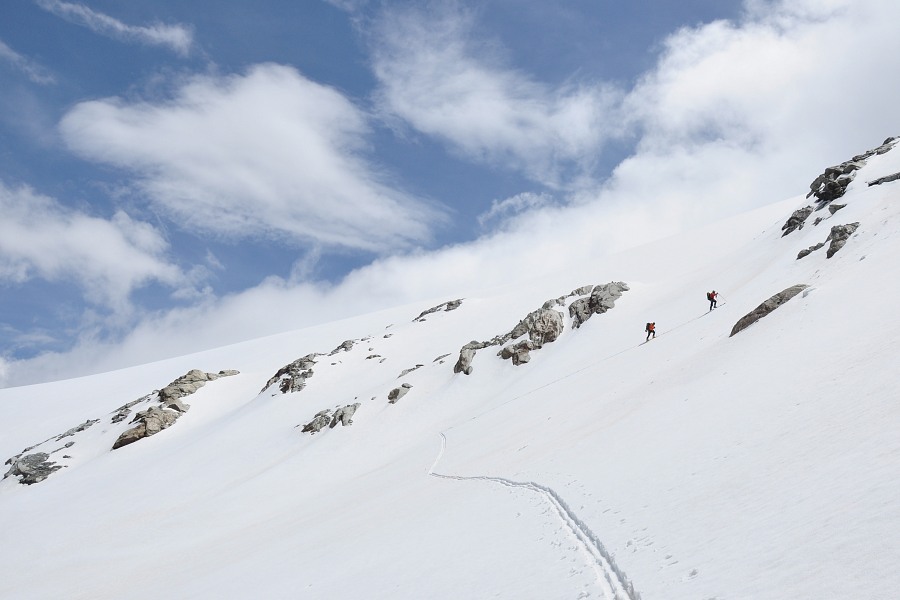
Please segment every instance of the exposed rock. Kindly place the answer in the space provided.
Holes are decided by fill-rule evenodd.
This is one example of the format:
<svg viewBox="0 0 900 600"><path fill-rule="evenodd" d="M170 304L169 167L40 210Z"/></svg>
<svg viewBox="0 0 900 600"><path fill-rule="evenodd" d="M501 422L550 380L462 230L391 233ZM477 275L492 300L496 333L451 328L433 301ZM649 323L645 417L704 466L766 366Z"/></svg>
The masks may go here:
<svg viewBox="0 0 900 600"><path fill-rule="evenodd" d="M474 359L477 350L481 347L479 342L473 341L461 348L459 357L454 367L454 373L463 373L467 375L471 374L473 370L471 364Z"/></svg>
<svg viewBox="0 0 900 600"><path fill-rule="evenodd" d="M126 419L131 412L131 408L138 404L149 401L154 397L158 397L158 391L154 391L154 392L136 400L129 402L115 410L110 423L117 423Z"/></svg>
<svg viewBox="0 0 900 600"><path fill-rule="evenodd" d="M331 410L327 409L317 413L311 421L302 427L302 432L309 432L313 435L329 425L332 419Z"/></svg>
<svg viewBox="0 0 900 600"><path fill-rule="evenodd" d="M457 300L448 301L426 310L419 314L412 322L420 322L425 321L424 316L441 311L448 312L456 309L460 307L463 299L455 299Z"/></svg>
<svg viewBox="0 0 900 600"><path fill-rule="evenodd" d="M846 207L848 205L844 204L830 204L828 207L829 212L833 215L839 210Z"/></svg>
<svg viewBox="0 0 900 600"><path fill-rule="evenodd" d="M406 395L408 391L412 388L412 385L404 382L401 386L390 391L388 395L388 399L389 403L394 404L401 398Z"/></svg>
<svg viewBox="0 0 900 600"><path fill-rule="evenodd" d="M317 353L311 353L294 361L280 369L266 384L262 389L261 393L280 380L279 388L282 393L296 392L304 389L306 380L313 376L313 372L312 367L316 364L315 357L321 355Z"/></svg>
<svg viewBox="0 0 900 600"><path fill-rule="evenodd" d="M369 360L382 358L381 355L375 354L373 354L366 357L366 360Z"/></svg>
<svg viewBox="0 0 900 600"><path fill-rule="evenodd" d="M855 232L859 225L859 221L851 224L834 226L831 231L826 241L832 241L826 254L827 258L831 258L836 253L844 246L851 235Z"/></svg>
<svg viewBox="0 0 900 600"><path fill-rule="evenodd" d="M594 287L589 298L583 298L573 301L569 308L569 314L573 321L573 327L578 328L594 314L602 314L614 307L616 301L624 292L630 290L625 282L611 282L604 285L599 285Z"/></svg>
<svg viewBox="0 0 900 600"><path fill-rule="evenodd" d="M340 352L347 352L351 350L355 344L355 340L346 340L328 354L328 356L332 356Z"/></svg>
<svg viewBox="0 0 900 600"><path fill-rule="evenodd" d="M42 452L17 457L6 462L13 465L4 476L4 480L7 477L17 477L20 484L30 485L42 481L54 472L63 467L49 460L49 454Z"/></svg>
<svg viewBox="0 0 900 600"><path fill-rule="evenodd" d="M99 418L94 420L87 420L83 423L66 431L66 432L56 437L57 442L62 439L62 438L72 436L79 432L83 431L95 424L99 422Z"/></svg>
<svg viewBox="0 0 900 600"><path fill-rule="evenodd" d="M824 241L799 252L797 256L797 260L798 260L807 256L813 252L825 246Z"/></svg>
<svg viewBox="0 0 900 600"><path fill-rule="evenodd" d="M782 227L783 232L782 237L783 237L794 231L802 228L807 218L813 211L813 206L807 206L800 209L796 210Z"/></svg>
<svg viewBox="0 0 900 600"><path fill-rule="evenodd" d="M443 363L445 358L449 356L450 356L449 352L448 354L444 354L439 356L432 361L435 362Z"/></svg>
<svg viewBox="0 0 900 600"><path fill-rule="evenodd" d="M502 359L506 360L511 358L513 365L527 364L530 360L530 351L536 349L537 346L529 340L524 340L515 344L502 348L498 354Z"/></svg>
<svg viewBox="0 0 900 600"><path fill-rule="evenodd" d="M343 426L348 426L353 424L352 417L361 404L359 403L354 403L337 409L334 413L331 421L329 425L330 428L334 428L339 423Z"/></svg>
<svg viewBox="0 0 900 600"><path fill-rule="evenodd" d="M563 315L557 310L541 308L530 313L513 328L509 335L509 339L515 339L527 333L535 348L540 348L546 343L550 343L558 339L564 328Z"/></svg>
<svg viewBox="0 0 900 600"><path fill-rule="evenodd" d="M146 410L138 412L132 422L138 425L122 433L112 447L113 450L128 445L146 437L151 436L171 426L179 417L182 413L157 406L153 406Z"/></svg>
<svg viewBox="0 0 900 600"><path fill-rule="evenodd" d="M732 336L746 328L771 312L807 288L808 286L804 284L799 284L788 288L772 296L738 321L733 328L730 334Z"/></svg>
<svg viewBox="0 0 900 600"><path fill-rule="evenodd" d="M868 186L880 185L886 183L892 182L900 179L900 172L898 172L893 174L876 179L872 181L868 182Z"/></svg>
<svg viewBox="0 0 900 600"><path fill-rule="evenodd" d="M810 191L807 195L807 198L814 195L819 203L821 208L834 200L843 196L849 183L853 180L857 170L864 166L866 160L872 156L887 153L895 144L897 138L888 138L881 146L856 156L850 161L828 168L810 184Z"/></svg>
<svg viewBox="0 0 900 600"><path fill-rule="evenodd" d="M398 377L399 378L403 377L408 374L424 366L425 365L419 364L418 364L414 366L414 367L403 370Z"/></svg>

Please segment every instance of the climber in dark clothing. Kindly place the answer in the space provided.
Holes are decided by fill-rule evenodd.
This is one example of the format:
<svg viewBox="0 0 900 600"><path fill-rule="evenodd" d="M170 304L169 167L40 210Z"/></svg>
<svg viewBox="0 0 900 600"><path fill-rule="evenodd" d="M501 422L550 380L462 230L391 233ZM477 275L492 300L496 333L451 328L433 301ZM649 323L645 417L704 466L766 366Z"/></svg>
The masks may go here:
<svg viewBox="0 0 900 600"><path fill-rule="evenodd" d="M655 338L655 322L650 322L646 324L645 331L647 332L647 336L646 341L648 341L651 337Z"/></svg>
<svg viewBox="0 0 900 600"><path fill-rule="evenodd" d="M707 294L707 297L710 302L710 307L709 309L710 311L716 308L717 303L716 299L718 295L716 291L714 290Z"/></svg>

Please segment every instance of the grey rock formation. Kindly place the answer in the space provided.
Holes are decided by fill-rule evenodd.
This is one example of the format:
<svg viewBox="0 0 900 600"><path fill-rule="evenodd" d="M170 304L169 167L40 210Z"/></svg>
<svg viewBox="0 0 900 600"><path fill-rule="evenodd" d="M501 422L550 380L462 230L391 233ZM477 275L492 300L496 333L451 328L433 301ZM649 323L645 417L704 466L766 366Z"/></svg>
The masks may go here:
<svg viewBox="0 0 900 600"><path fill-rule="evenodd" d="M834 226L826 240L831 242L826 254L827 258L831 258L836 253L844 246L852 234L856 231L859 226L859 222L856 223Z"/></svg>
<svg viewBox="0 0 900 600"><path fill-rule="evenodd" d="M867 183L869 187L886 183L892 182L900 179L900 172L898 172L893 174L876 179Z"/></svg>
<svg viewBox="0 0 900 600"><path fill-rule="evenodd" d="M271 387L274 383L279 382L279 390L283 393L302 391L306 384L306 380L314 375L312 367L316 364L315 358L321 354L315 353L311 353L294 361L283 367L271 378L267 382L260 393Z"/></svg>
<svg viewBox="0 0 900 600"><path fill-rule="evenodd" d="M538 347L529 340L524 340L503 348L497 353L503 360L512 359L512 364L516 366L527 363L531 360L530 352Z"/></svg>
<svg viewBox="0 0 900 600"><path fill-rule="evenodd" d="M331 410L327 409L317 413L311 421L303 426L301 432L308 432L313 435L329 425L332 419Z"/></svg>
<svg viewBox="0 0 900 600"><path fill-rule="evenodd" d="M846 207L848 205L844 204L833 204L833 203L828 206L828 209L831 215L833 215L838 211Z"/></svg>
<svg viewBox="0 0 900 600"><path fill-rule="evenodd" d="M782 237L783 237L794 231L802 228L806 220L813 211L813 206L807 206L800 209L796 210L782 227L783 232Z"/></svg>
<svg viewBox="0 0 900 600"><path fill-rule="evenodd" d="M66 431L66 432L57 436L56 440L58 441L65 437L73 436L78 433L87 429L101 420L96 419L94 420L87 420L83 423Z"/></svg>
<svg viewBox="0 0 900 600"><path fill-rule="evenodd" d="M337 409L334 413L328 428L334 428L339 423L343 426L348 426L353 424L352 417L361 404L359 403L354 403Z"/></svg>
<svg viewBox="0 0 900 600"><path fill-rule="evenodd" d="M16 457L7 461L7 463L12 465L8 472L4 475L4 479L7 477L17 477L20 484L30 485L42 481L54 472L62 468L62 467L49 460L49 454L42 452Z"/></svg>
<svg viewBox="0 0 900 600"><path fill-rule="evenodd" d="M797 256L797 260L801 259L807 256L813 252L818 250L825 246L824 241L823 243L819 243L813 246L811 246L806 249L800 251Z"/></svg>
<svg viewBox="0 0 900 600"><path fill-rule="evenodd" d="M558 339L564 328L563 314L556 310L541 308L530 313L516 325L510 333L508 339L515 339L527 334L534 344L535 348L539 348Z"/></svg>
<svg viewBox="0 0 900 600"><path fill-rule="evenodd" d="M413 322L420 322L425 321L424 317L431 314L441 311L447 312L452 311L460 307L463 299L457 299L451 301L445 302L434 307L428 309L419 314L416 318L413 319Z"/></svg>
<svg viewBox="0 0 900 600"><path fill-rule="evenodd" d="M423 364L418 364L414 366L414 367L403 370L398 377L399 378L403 377L408 374L424 366Z"/></svg>
<svg viewBox="0 0 900 600"><path fill-rule="evenodd" d="M113 445L112 449L117 449L135 442L139 440L153 435L171 426L178 418L183 413L158 406L153 406L144 411L138 412L132 422L138 425L122 433Z"/></svg>
<svg viewBox="0 0 900 600"><path fill-rule="evenodd" d="M346 340L328 354L328 356L332 356L341 352L349 352L353 347L355 343L355 340Z"/></svg>
<svg viewBox="0 0 900 600"><path fill-rule="evenodd" d="M443 363L445 358L451 355L448 353L439 356L432 361L434 362Z"/></svg>
<svg viewBox="0 0 900 600"><path fill-rule="evenodd" d="M129 402L115 410L111 419L111 423L117 423L127 419L131 412L131 408L143 402L149 402L154 397L158 397L158 391L154 391L154 392L136 400Z"/></svg>
<svg viewBox="0 0 900 600"><path fill-rule="evenodd" d="M806 284L799 284L788 288L772 296L738 321L733 328L730 334L732 336L764 317L808 287Z"/></svg>
<svg viewBox="0 0 900 600"><path fill-rule="evenodd" d="M810 191L807 195L807 198L814 195L819 203L819 208L844 195L847 187L855 176L857 170L861 168L871 156L883 154L891 150L898 138L886 138L884 143L880 146L856 156L851 160L828 168L810 184Z"/></svg>
<svg viewBox="0 0 900 600"><path fill-rule="evenodd" d="M614 307L616 300L622 296L623 292L628 291L629 287L623 282L611 282L607 284L595 286L592 290L589 298L581 298L572 302L569 307L569 314L573 321L573 327L578 328L594 314L602 314Z"/></svg>
<svg viewBox="0 0 900 600"><path fill-rule="evenodd" d="M408 383L403 383L401 386L390 391L388 395L388 399L389 403L394 404L400 399L407 394L412 385Z"/></svg>
<svg viewBox="0 0 900 600"><path fill-rule="evenodd" d="M460 351L459 357L454 367L454 373L463 373L467 375L471 374L473 370L472 363L476 354L476 350L481 348L480 342L472 341L462 347Z"/></svg>

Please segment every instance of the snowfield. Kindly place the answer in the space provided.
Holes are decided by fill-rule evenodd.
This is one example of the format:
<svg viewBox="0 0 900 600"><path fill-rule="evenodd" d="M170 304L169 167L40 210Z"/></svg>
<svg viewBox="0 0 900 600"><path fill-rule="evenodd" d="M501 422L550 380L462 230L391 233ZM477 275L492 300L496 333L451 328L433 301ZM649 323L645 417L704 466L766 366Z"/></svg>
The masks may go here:
<svg viewBox="0 0 900 600"><path fill-rule="evenodd" d="M0 457L4 460L92 418L100 422L57 443L66 466L35 485L21 485L11 476L0 482L0 597L12 599L230 598L403 599L492 598L666 600L826 598L884 600L900 598L900 317L900 181L869 187L866 182L900 171L900 149L870 158L838 203L848 205L834 214L816 210L801 229L782 238L782 226L793 211L812 202L801 195L703 229L589 262L590 270L563 267L554 279L470 293L455 310L412 319L444 298L107 374L0 391ZM496 357L497 347L478 351L471 376L452 372L461 345L507 332L527 313L579 286L623 280L630 288L608 313L595 315L579 329L567 329L520 367ZM159 389L191 369L241 372L209 383L184 400L192 407L169 429L112 452L109 448L130 422L111 423L115 408ZM283 366L313 351L321 353L304 390L287 394L262 386ZM802 282L810 287L735 337L728 337L736 321L776 292ZM352 426L300 433L318 411L360 401ZM824 248L798 261L797 252L824 240L833 224L861 223L843 249L827 260ZM405 382L413 386L395 405L386 402L389 391ZM643 345L646 321L656 321L659 337ZM720 291L719 308L709 312L704 293ZM347 339L357 340L351 351L327 355Z"/></svg>

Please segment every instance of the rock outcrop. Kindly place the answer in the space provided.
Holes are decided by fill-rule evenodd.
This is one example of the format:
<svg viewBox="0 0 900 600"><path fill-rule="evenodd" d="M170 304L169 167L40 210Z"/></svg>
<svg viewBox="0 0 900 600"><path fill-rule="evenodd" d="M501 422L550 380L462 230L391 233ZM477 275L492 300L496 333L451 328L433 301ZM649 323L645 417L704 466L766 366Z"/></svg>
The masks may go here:
<svg viewBox="0 0 900 600"><path fill-rule="evenodd" d="M329 425L329 428L334 428L339 423L343 426L348 426L353 424L352 418L356 411L360 407L361 403L354 403L337 409L332 415L332 419Z"/></svg>
<svg viewBox="0 0 900 600"><path fill-rule="evenodd" d="M504 359L512 359L514 365L528 363L531 357L530 352L556 340L564 330L564 315L553 307L565 306L566 300L573 296L589 296L576 299L568 308L574 327L578 327L594 314L601 314L613 307L617 298L630 288L623 282L611 282L605 285L591 286L583 286L574 290L568 295L546 301L540 308L528 314L508 333L496 336L488 341L470 341L462 347L457 361L454 366L454 373L471 374L473 370L472 363L478 350L493 346L503 346L509 342L528 334L528 345L520 341L500 350L497 355Z"/></svg>
<svg viewBox="0 0 900 600"><path fill-rule="evenodd" d="M153 406L146 410L138 412L132 421L136 426L122 433L111 448L114 450L155 434L173 425L183 412L165 408L161 406Z"/></svg>
<svg viewBox="0 0 900 600"><path fill-rule="evenodd" d="M900 172L893 174L876 179L868 182L869 187L886 183L892 182L900 179Z"/></svg>
<svg viewBox="0 0 900 600"><path fill-rule="evenodd" d="M332 419L331 410L326 408L325 410L318 412L310 422L304 425L301 431L310 433L313 435L329 425Z"/></svg>
<svg viewBox="0 0 900 600"><path fill-rule="evenodd" d="M462 303L462 299L457 299L451 301L445 302L434 307L428 309L419 314L417 317L413 319L413 322L421 322L427 320L423 317L440 311L447 312L452 311L460 307Z"/></svg>
<svg viewBox="0 0 900 600"><path fill-rule="evenodd" d="M355 340L346 340L337 347L330 352L329 352L328 356L332 356L337 354L340 352L349 352L353 347L355 343Z"/></svg>
<svg viewBox="0 0 900 600"><path fill-rule="evenodd" d="M405 396L412 387L412 385L408 383L404 383L399 387L391 390L388 395L388 401L390 404L394 404L398 402L403 396Z"/></svg>
<svg viewBox="0 0 900 600"><path fill-rule="evenodd" d="M831 242L826 253L827 258L830 258L840 250L846 243L859 226L859 222L849 224L834 226L826 240Z"/></svg>
<svg viewBox="0 0 900 600"><path fill-rule="evenodd" d="M578 328L594 314L602 314L614 307L616 300L622 296L623 292L628 291L629 287L623 282L611 282L607 284L595 286L588 298L583 298L573 301L569 307L569 314L572 319L574 328Z"/></svg>
<svg viewBox="0 0 900 600"><path fill-rule="evenodd" d="M782 227L783 232L782 237L786 236L794 231L802 228L806 220L813 211L813 206L807 206L800 209L796 210Z"/></svg>
<svg viewBox="0 0 900 600"><path fill-rule="evenodd" d="M891 150L895 144L898 138L891 137L886 139L881 146L853 157L850 161L846 161L838 165L829 167L810 184L810 191L806 197L815 196L820 208L841 197L859 169L864 166L867 160L872 156L883 154Z"/></svg>
<svg viewBox="0 0 900 600"><path fill-rule="evenodd" d="M20 484L29 485L41 482L54 472L63 467L49 460L49 454L43 452L39 452L22 456L18 456L8 460L6 464L13 465L3 477L17 477Z"/></svg>
<svg viewBox="0 0 900 600"><path fill-rule="evenodd" d="M806 249L800 251L797 256L797 260L801 259L807 256L813 252L823 248L826 243L822 242L809 247Z"/></svg>
<svg viewBox="0 0 900 600"><path fill-rule="evenodd" d="M315 358L321 355L318 353L311 353L294 361L283 367L272 377L271 377L263 387L260 393L264 392L277 382L279 382L278 388L283 394L300 391L304 389L306 382L314 373L312 368L316 363Z"/></svg>
<svg viewBox="0 0 900 600"><path fill-rule="evenodd" d="M738 321L733 328L730 334L730 337L736 334L770 313L808 287L806 284L799 284L788 288L772 296Z"/></svg>

